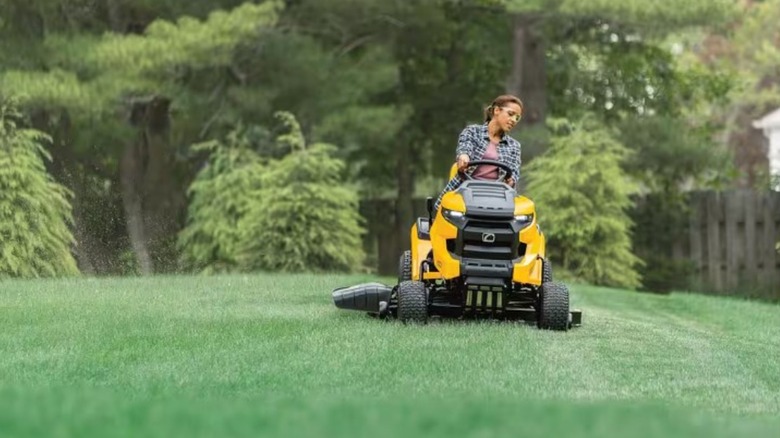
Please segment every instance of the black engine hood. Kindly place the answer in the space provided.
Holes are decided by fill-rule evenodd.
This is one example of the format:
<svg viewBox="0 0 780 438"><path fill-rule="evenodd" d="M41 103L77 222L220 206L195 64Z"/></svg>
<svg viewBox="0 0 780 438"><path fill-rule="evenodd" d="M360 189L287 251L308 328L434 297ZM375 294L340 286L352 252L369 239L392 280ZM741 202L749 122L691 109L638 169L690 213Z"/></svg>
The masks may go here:
<svg viewBox="0 0 780 438"><path fill-rule="evenodd" d="M515 190L505 184L497 182L477 181L464 181L457 190L457 193L461 194L465 203L467 216L474 216L510 218L514 216L514 199L516 195Z"/></svg>

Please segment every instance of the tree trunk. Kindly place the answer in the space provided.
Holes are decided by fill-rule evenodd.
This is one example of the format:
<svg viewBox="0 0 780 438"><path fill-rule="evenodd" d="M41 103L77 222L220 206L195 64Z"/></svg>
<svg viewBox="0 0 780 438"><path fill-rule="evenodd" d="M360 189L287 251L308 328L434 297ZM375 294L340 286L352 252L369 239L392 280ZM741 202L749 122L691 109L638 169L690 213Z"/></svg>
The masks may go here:
<svg viewBox="0 0 780 438"><path fill-rule="evenodd" d="M138 267L142 275L149 275L153 273L153 268L144 225L142 195L139 186L143 179L142 150L141 151L142 142L134 142L127 145L120 159L120 181L122 188L122 195L128 234L132 249L138 263Z"/></svg>
<svg viewBox="0 0 780 438"><path fill-rule="evenodd" d="M398 238L397 245L398 245L396 253L400 255L401 252L410 248L410 242L407 237L411 226L414 220L413 215L413 209L414 177L411 160L412 154L412 149L406 141L407 145L401 148L398 155L397 168L396 172L397 178L398 190L395 213L395 224Z"/></svg>
<svg viewBox="0 0 780 438"><path fill-rule="evenodd" d="M174 265L171 243L178 229L178 216L184 204L184 199L176 178L174 155L171 151L168 137L170 100L157 96L134 101L132 105L131 123L138 128L138 137L135 141L127 145L120 161L120 176L128 235L142 275L149 275L157 271L164 271Z"/></svg>
<svg viewBox="0 0 780 438"><path fill-rule="evenodd" d="M524 112L523 123L527 125L545 124L547 109L547 100L545 50L544 38L537 26L538 20L531 16L523 14L519 14L514 18L512 48L512 69L507 82L507 93L520 97L524 104Z"/></svg>
<svg viewBox="0 0 780 438"><path fill-rule="evenodd" d="M143 201L147 243L153 258L156 272L167 272L176 268L176 257L174 245L176 234L180 228L179 220L180 214L186 207L185 189L180 181L176 162L175 151L171 146L169 135L169 114L170 100L155 97L147 108L147 117L145 143L147 156L145 162L145 177L143 181Z"/></svg>

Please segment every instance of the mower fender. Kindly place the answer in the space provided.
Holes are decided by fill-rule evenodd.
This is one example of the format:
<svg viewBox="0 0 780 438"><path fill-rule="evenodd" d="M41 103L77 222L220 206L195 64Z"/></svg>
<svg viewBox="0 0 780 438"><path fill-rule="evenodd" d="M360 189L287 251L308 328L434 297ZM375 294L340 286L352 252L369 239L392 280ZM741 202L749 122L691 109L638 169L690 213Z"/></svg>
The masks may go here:
<svg viewBox="0 0 780 438"><path fill-rule="evenodd" d="M512 282L519 284L542 285L542 269L543 268L542 259L534 256L525 256L520 262L515 264L513 268Z"/></svg>

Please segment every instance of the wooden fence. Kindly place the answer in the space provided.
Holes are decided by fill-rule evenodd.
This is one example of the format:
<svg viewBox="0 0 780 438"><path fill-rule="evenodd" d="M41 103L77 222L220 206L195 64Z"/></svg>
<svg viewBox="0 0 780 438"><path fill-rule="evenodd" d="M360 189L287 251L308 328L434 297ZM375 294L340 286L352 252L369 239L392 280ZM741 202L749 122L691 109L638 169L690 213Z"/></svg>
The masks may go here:
<svg viewBox="0 0 780 438"><path fill-rule="evenodd" d="M723 192L697 192L689 194L690 219L683 230L671 230L667 224L658 224L658 232L675 232L688 238L678 240L665 256L690 263L694 272L685 282L690 290L705 293L757 296L780 300L780 257L775 247L780 238L780 192L757 192L749 190L735 190ZM408 225L405 233L398 231L395 222L395 211L394 200L366 200L361 203L361 212L367 220L368 233L363 242L370 258L369 263L382 275L396 275L399 254L409 246ZM417 216L425 216L425 199L414 199L414 211Z"/></svg>
<svg viewBox="0 0 780 438"><path fill-rule="evenodd" d="M690 260L695 270L693 281L694 289L716 293L734 293L744 295L772 295L776 299L780 299L780 258L776 246L780 238L780 192L757 192L749 190L735 190L724 192L709 192L693 193L690 198L691 215L687 233L690 238L681 240L674 248L672 256L676 259Z"/></svg>

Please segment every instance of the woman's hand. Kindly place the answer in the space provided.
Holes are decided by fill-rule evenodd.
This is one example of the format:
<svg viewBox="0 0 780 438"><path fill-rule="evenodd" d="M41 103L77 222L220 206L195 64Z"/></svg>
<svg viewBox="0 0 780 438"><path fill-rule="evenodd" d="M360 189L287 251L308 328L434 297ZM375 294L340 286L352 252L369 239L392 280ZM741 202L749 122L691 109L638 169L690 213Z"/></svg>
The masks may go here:
<svg viewBox="0 0 780 438"><path fill-rule="evenodd" d="M508 177L506 180L506 183L510 186L514 188L515 186L515 182L513 178L512 177Z"/></svg>
<svg viewBox="0 0 780 438"><path fill-rule="evenodd" d="M457 164L459 171L464 172L468 166L468 164L470 160L468 155L466 154L461 154L457 159Z"/></svg>

